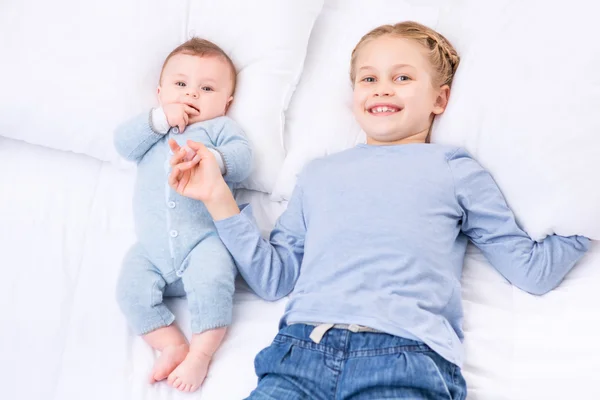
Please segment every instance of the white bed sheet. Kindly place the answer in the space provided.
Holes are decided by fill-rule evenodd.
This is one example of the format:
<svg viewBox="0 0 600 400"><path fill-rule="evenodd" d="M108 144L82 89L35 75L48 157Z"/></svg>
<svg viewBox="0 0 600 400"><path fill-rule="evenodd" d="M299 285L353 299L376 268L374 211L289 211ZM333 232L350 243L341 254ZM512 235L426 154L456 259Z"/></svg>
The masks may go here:
<svg viewBox="0 0 600 400"><path fill-rule="evenodd" d="M252 361L258 351L269 344L275 334L286 300L270 303L260 300L241 282L235 297L234 322L226 341L216 357L202 391L191 395L178 393L164 384L148 385L145 381L155 355L140 339L132 337L114 300L114 287L123 254L134 239L130 207L134 169L122 170L88 157L44 148L0 138L0 252L5 282L0 298L4 311L0 333L0 397L10 399L128 399L242 399L256 385ZM469 247L463 278L467 361L463 371L469 386L469 399L600 399L600 390L595 382L595 375L600 369L600 344L597 340L600 323L600 290L600 246L595 242L591 251L558 289L541 298L530 296L509 285L489 265L476 249ZM239 200L253 202L257 219L265 235L284 206L270 202L265 194L244 192ZM171 302L182 328L189 334L185 300L175 300Z"/></svg>

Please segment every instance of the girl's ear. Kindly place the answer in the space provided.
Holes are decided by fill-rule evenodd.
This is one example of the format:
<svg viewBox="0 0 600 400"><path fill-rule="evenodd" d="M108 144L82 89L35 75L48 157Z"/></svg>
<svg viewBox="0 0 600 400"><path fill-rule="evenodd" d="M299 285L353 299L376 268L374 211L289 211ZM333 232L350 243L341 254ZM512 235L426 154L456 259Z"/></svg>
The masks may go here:
<svg viewBox="0 0 600 400"><path fill-rule="evenodd" d="M445 110L447 106L449 98L450 92L450 87L447 85L443 85L440 89L438 94L435 100L434 107L432 112L436 115L442 114Z"/></svg>

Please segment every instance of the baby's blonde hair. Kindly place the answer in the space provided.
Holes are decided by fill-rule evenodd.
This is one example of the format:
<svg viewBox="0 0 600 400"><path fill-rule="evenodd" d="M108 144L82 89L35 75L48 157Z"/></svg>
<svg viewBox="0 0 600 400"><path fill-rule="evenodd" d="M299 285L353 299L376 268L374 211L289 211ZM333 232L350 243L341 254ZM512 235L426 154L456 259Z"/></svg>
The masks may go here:
<svg viewBox="0 0 600 400"><path fill-rule="evenodd" d="M353 86L355 81L356 75L355 63L359 52L365 43L377 38L388 35L414 40L419 43L428 50L430 62L433 67L436 74L434 77L435 83L440 87L444 85L451 87L454 75L458 67L460 60L456 50L444 36L433 30L417 22L408 21L391 25L383 25L374 29L362 37L352 52L351 62L350 76Z"/></svg>

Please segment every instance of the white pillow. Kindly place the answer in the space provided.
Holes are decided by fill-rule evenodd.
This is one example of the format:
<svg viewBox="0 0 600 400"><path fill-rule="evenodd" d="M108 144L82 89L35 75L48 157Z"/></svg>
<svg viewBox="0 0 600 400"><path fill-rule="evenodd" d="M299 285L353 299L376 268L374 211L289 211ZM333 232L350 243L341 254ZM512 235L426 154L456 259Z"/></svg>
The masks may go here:
<svg viewBox="0 0 600 400"><path fill-rule="evenodd" d="M271 191L285 155L282 143L283 115L301 72L308 40L314 21L322 7L323 0L290 1L268 0L247 1L236 0L180 2L151 0L143 3L117 0L108 0L104 2L9 0L0 5L0 32L3 61L0 65L0 74L5 78L0 99L0 135L58 149L87 154L106 161L119 160L112 144L112 132L117 124L155 105L159 73L164 59L174 47L195 35L214 41L231 56L239 72L239 85L230 115L244 128L255 149L255 171L245 186L256 190Z"/></svg>
<svg viewBox="0 0 600 400"><path fill-rule="evenodd" d="M538 3L515 0L503 0L483 5L476 0L469 0L450 8L440 16L439 28L457 48L462 58L447 110L435 124L432 141L464 146L491 172L517 216L522 227L536 240L552 233L563 235L581 234L596 239L600 239L600 123L597 112L600 107L600 46L596 44L598 5L584 0L546 4L542 8Z"/></svg>
<svg viewBox="0 0 600 400"><path fill-rule="evenodd" d="M414 20L434 27L438 17L438 1L374 0L367 3L362 0L326 0L323 10L316 23L311 35L302 78L292 99L286 118L285 134L287 155L272 195L273 200L289 199L296 181L296 176L307 162L315 158L345 149L352 146L361 139L361 131L352 114L352 90L349 74L351 52L362 36L372 29L383 24L400 22L406 20Z"/></svg>

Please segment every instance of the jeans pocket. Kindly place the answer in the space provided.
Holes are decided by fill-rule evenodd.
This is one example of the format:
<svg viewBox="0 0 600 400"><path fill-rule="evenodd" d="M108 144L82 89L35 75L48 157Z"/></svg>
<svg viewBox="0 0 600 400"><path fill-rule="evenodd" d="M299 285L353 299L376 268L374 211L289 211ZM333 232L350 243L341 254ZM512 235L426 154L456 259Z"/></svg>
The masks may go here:
<svg viewBox="0 0 600 400"><path fill-rule="evenodd" d="M453 387L451 391L453 395L453 400L462 400L466 399L467 391L467 386L461 370L458 366L452 364L453 369L452 374L452 379Z"/></svg>
<svg viewBox="0 0 600 400"><path fill-rule="evenodd" d="M466 382L459 367L445 359L438 354L432 351L424 353L431 361L431 362L435 367L448 392L449 398L453 400L465 400L467 391Z"/></svg>
<svg viewBox="0 0 600 400"><path fill-rule="evenodd" d="M277 335L272 344L260 351L256 357L254 362L256 374L260 378L270 373L275 373L280 372L286 359L287 359L291 356L293 345L289 339Z"/></svg>
<svg viewBox="0 0 600 400"><path fill-rule="evenodd" d="M454 365L444 360L438 355L435 353L424 352L426 353L420 353L423 364L422 366L423 370L423 375L428 380L427 385L431 390L444 395L449 400L455 400L451 392L451 385L453 389L454 372L452 369Z"/></svg>

